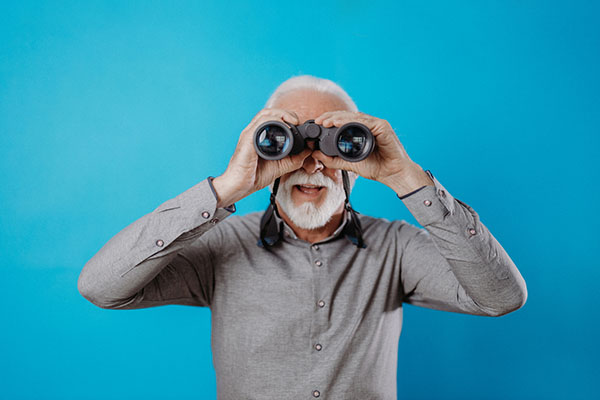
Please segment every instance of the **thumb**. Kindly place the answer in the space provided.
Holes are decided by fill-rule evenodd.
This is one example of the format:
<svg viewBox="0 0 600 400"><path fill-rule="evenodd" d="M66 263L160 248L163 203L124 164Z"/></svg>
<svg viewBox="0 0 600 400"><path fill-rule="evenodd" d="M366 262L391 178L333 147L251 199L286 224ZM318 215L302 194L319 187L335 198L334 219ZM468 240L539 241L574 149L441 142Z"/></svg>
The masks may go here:
<svg viewBox="0 0 600 400"><path fill-rule="evenodd" d="M312 152L312 157L319 161L328 168L333 169L341 169L349 171L355 171L355 163L351 163L346 161L339 157L331 157L324 154L319 150Z"/></svg>
<svg viewBox="0 0 600 400"><path fill-rule="evenodd" d="M283 159L279 160L280 164L279 166L281 170L280 173L285 174L294 171L302 167L305 159L311 154L312 150L305 148L301 153L287 157Z"/></svg>

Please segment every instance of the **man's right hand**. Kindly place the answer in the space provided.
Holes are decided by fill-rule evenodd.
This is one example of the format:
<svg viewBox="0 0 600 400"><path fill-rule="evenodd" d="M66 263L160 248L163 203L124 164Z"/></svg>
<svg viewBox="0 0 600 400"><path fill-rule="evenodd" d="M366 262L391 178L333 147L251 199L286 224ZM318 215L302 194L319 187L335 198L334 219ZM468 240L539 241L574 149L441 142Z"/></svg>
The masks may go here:
<svg viewBox="0 0 600 400"><path fill-rule="evenodd" d="M269 185L278 177L301 168L305 158L311 154L312 150L306 148L299 154L286 157L280 160L265 160L259 157L255 150L253 142L254 132L259 125L266 121L279 120L295 125L301 124L295 112L281 109L268 108L259 111L247 127L241 133L237 146L226 170L223 174L213 180L213 186L217 194L218 202L217 207L223 207L228 206Z"/></svg>

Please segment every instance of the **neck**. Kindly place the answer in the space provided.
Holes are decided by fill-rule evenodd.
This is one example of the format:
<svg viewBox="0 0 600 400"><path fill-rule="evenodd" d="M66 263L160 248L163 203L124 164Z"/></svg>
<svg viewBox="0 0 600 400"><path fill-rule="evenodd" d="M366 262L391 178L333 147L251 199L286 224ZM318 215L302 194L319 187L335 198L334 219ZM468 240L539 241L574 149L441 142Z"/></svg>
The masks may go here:
<svg viewBox="0 0 600 400"><path fill-rule="evenodd" d="M342 223L344 214L344 205L343 202L339 209L335 212L327 223L321 227L313 229L306 229L296 226L282 209L277 201L278 212L284 221L294 232L298 238L310 243L314 243L319 242L331 236Z"/></svg>

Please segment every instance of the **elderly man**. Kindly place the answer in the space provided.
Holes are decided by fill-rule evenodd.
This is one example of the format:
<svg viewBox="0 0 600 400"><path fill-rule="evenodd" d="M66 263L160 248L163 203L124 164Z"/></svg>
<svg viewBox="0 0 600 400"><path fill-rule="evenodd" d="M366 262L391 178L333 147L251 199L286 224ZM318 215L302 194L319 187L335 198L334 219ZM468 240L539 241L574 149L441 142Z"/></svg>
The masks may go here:
<svg viewBox="0 0 600 400"><path fill-rule="evenodd" d="M226 171L217 178L207 178L117 233L85 266L79 278L79 290L84 297L102 308L131 309L176 304L210 307L212 319L212 347L219 399L396 399L397 342L402 328L402 303L448 311L498 317L522 307L527 297L526 285L517 268L471 207L453 197L432 174L411 160L388 122L359 112L350 97L332 81L302 75L283 82L242 133ZM353 163L324 155L309 141L302 152L273 162L259 158L253 146L253 133L261 123L275 119L296 126L310 119L325 127L339 127L350 121L362 123L371 130L377 143L374 152L363 161ZM357 175L383 183L392 189L425 229L418 228L404 221L388 221L357 214L347 205L341 170L350 171L350 188ZM269 212L230 217L236 202L279 179L278 190ZM272 239L266 246L263 235L268 227Z"/></svg>

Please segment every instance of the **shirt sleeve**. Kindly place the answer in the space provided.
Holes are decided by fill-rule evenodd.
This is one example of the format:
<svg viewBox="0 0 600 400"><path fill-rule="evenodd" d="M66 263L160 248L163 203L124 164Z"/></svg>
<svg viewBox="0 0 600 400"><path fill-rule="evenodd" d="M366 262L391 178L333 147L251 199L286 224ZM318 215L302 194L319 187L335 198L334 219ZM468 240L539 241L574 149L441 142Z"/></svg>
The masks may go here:
<svg viewBox="0 0 600 400"><path fill-rule="evenodd" d="M430 171L426 171L436 186L426 186L402 200L414 217L425 229L414 228L414 235L407 243L401 258L401 282L404 293L403 302L415 305L434 309L479 315L500 316L522 307L528 297L525 281L507 253L480 220L479 215L468 205L452 196L433 176Z"/></svg>
<svg viewBox="0 0 600 400"><path fill-rule="evenodd" d="M402 196L397 196L402 200L410 196L415 193L416 193L426 187L426 185L425 185L409 193Z"/></svg>
<svg viewBox="0 0 600 400"><path fill-rule="evenodd" d="M209 306L211 294L213 270L208 249L191 248L207 246L197 239L235 211L235 207L226 209L217 208L217 199L209 179L206 179L177 196L165 202L153 211L137 220L125 228L107 242L85 265L78 279L78 289L85 298L101 308L120 309L141 308L167 304L178 304L202 306Z"/></svg>

